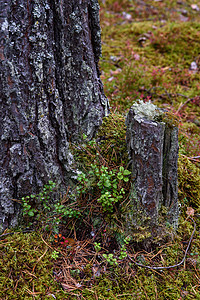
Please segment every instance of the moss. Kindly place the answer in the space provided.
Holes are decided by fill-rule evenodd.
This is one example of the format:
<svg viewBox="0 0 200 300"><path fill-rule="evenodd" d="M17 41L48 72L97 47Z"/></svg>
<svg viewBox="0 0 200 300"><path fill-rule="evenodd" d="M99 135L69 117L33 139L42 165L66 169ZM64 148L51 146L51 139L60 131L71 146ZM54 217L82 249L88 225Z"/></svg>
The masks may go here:
<svg viewBox="0 0 200 300"><path fill-rule="evenodd" d="M117 22L115 18L115 24L103 17L109 25L103 26L103 32L102 34L103 44L102 48L103 52L103 59L101 62L101 67L103 71L102 79L104 83L106 95L110 98L111 107L116 108L120 111L125 110L131 106L134 98L141 98L141 95L145 96L149 96L155 101L161 102L163 100L168 102L172 102L174 106L178 108L179 104L184 100L181 96L172 96L176 94L182 94L191 97L198 95L198 73L192 73L189 68L192 61L199 60L198 48L199 22L189 22L184 23L180 22L172 22L168 21L163 25L160 21L154 22L151 21L147 22ZM144 37L145 41L141 46L139 39ZM112 56L116 57L117 61L113 61ZM188 36L190 40L188 44ZM184 53L181 49L185 49ZM118 71L120 67L121 71Z"/></svg>
<svg viewBox="0 0 200 300"><path fill-rule="evenodd" d="M200 206L200 169L187 158L186 156L180 155L178 163L178 171L179 191L179 196L183 204L187 202L187 205L196 208Z"/></svg>
<svg viewBox="0 0 200 300"><path fill-rule="evenodd" d="M103 156L108 159L109 162L112 162L118 166L123 165L127 166L126 165L128 162L128 156L125 139L126 139L126 133L125 118L122 114L111 113L108 117L103 119L103 123L98 132L97 138L100 142L100 146L102 153Z"/></svg>
<svg viewBox="0 0 200 300"><path fill-rule="evenodd" d="M1 240L0 253L0 269L1 267L0 296L1 299L33 299L31 298L40 299L75 299L84 298L89 300L98 299L131 299L178 299L185 296L185 299L200 299L200 295L198 289L198 277L195 276L195 268L187 263L184 268L178 269L165 270L162 272L156 272L136 267L130 263L115 267L104 266L101 276L94 279L93 283L90 287L71 293L62 290L53 278L52 271L54 261L51 256L51 250L42 240L40 234L34 233L30 233L24 234L20 233L16 233ZM148 255L156 258L151 260L145 260L146 264L168 265L173 264L182 259L183 253L179 238L169 245L156 250L157 255L150 254ZM180 219L180 232L186 239L190 236L193 226L188 222ZM194 238L194 244L191 249L191 258L193 258L192 254L199 253L199 249L200 241L197 233ZM137 261L144 260L146 253L139 252L137 256ZM162 257L162 261L156 260L160 254Z"/></svg>
<svg viewBox="0 0 200 300"><path fill-rule="evenodd" d="M49 295L47 294L54 294L59 287L53 277L53 260L51 257L52 250L44 243L39 234L35 233L28 233L24 234L19 232L12 235L7 235L0 243L0 299L32 299L31 293L37 299L43 299ZM58 297L57 299L63 299L62 296ZM62 295L62 290L60 294Z"/></svg>
<svg viewBox="0 0 200 300"><path fill-rule="evenodd" d="M101 126L95 139L89 142L85 139L80 145L71 144L72 151L79 168L88 169L92 163L96 163L98 165L104 165L108 166L112 168L115 166L124 166L126 169L128 162L128 154L125 141L126 135L125 117L120 114L111 113L108 117L103 117L103 122Z"/></svg>
<svg viewBox="0 0 200 300"><path fill-rule="evenodd" d="M200 127L197 126L197 125L190 121L191 122L182 122L180 128L179 133L180 131L179 138L180 153L187 156L192 157L199 156L199 150L200 144L199 140L200 134Z"/></svg>

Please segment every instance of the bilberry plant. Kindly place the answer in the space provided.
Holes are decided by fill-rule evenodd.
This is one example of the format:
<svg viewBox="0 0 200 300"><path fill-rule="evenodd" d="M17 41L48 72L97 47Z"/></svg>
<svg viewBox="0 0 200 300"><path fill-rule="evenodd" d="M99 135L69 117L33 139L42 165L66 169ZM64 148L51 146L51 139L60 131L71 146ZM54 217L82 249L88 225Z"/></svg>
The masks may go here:
<svg viewBox="0 0 200 300"><path fill-rule="evenodd" d="M88 173L88 175L82 172L79 174L77 179L79 183L77 187L77 191L79 194L83 194L92 189L98 190L100 195L97 200L102 206L104 212L113 213L113 205L121 201L125 192L122 186L122 182L129 182L129 175L132 173L121 166L119 169L119 171L115 169L111 170L104 166L99 167L99 166L95 164L91 164L91 168Z"/></svg>
<svg viewBox="0 0 200 300"><path fill-rule="evenodd" d="M61 221L64 222L64 218L75 218L79 217L80 213L79 211L73 208L63 204L59 201L52 200L52 195L55 190L56 185L53 181L49 181L47 185L45 185L40 193L35 195L34 194L21 198L21 202L23 210L23 216L25 220L28 220L28 225L32 225L32 223L36 221L40 223L45 229L54 229L55 231Z"/></svg>

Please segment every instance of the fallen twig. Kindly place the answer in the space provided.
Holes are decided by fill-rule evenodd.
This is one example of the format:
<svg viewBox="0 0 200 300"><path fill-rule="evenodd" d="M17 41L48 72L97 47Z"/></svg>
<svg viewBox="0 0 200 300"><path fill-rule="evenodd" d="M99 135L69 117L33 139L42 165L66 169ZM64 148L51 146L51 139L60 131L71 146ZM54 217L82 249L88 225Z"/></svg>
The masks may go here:
<svg viewBox="0 0 200 300"><path fill-rule="evenodd" d="M4 238L6 236L15 234L20 233L27 233L35 231L34 229L27 229L29 228L26 229L22 231L11 232L5 233L1 235L0 234L0 239Z"/></svg>
<svg viewBox="0 0 200 300"><path fill-rule="evenodd" d="M184 106L189 102L195 99L193 98L191 98L183 94L177 93L169 93L164 87L160 86L155 86L157 87L152 87L149 89L142 89L142 91L144 91L152 97L154 95L156 95L162 98L166 96L170 99L170 98L175 97L182 97L187 99L183 104L182 103L176 112L175 111L176 116ZM152 91L157 89L162 89L166 92L159 95L155 92Z"/></svg>
<svg viewBox="0 0 200 300"><path fill-rule="evenodd" d="M199 160L200 156L189 157L183 154L180 154L190 160L194 161L199 163L200 161Z"/></svg>
<svg viewBox="0 0 200 300"><path fill-rule="evenodd" d="M192 98L187 97L189 98L181 105L180 106L178 109L175 113L177 115L180 111L186 104L192 100L194 99Z"/></svg>

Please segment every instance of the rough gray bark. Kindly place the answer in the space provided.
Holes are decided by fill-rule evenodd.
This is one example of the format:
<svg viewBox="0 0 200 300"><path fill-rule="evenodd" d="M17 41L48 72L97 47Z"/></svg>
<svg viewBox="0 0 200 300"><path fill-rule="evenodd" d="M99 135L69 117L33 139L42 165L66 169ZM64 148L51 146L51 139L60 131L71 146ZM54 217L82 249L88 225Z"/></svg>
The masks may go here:
<svg viewBox="0 0 200 300"><path fill-rule="evenodd" d="M101 122L103 116L107 114L108 104L104 94L98 67L98 63L101 52L101 43L99 19L99 9L98 0L0 0L0 107L1 111L0 118L0 229L16 224L19 210L16 203L12 199L18 199L22 196L32 193L37 193L40 187L50 179L55 181L64 188L68 185L72 175L71 168L72 156L69 150L69 141L79 139L84 132L89 138L93 137Z"/></svg>
<svg viewBox="0 0 200 300"><path fill-rule="evenodd" d="M161 222L161 212L165 207L167 221L176 227L178 219L178 199L177 176L178 146L178 128L169 120L165 117L165 113L156 108L153 104L146 104L141 102L138 104L133 105L129 112L126 120L127 130L127 145L130 157L132 161L132 172L133 178L131 195L132 207L129 213L129 226L144 227L149 228L151 233L157 234L159 226L164 224L158 224Z"/></svg>

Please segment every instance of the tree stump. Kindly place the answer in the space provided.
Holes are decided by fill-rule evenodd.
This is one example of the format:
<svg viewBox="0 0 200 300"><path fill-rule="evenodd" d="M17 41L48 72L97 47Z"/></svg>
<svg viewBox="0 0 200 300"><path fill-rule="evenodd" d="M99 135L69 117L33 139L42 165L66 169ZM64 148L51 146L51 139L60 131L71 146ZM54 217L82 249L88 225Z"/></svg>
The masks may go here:
<svg viewBox="0 0 200 300"><path fill-rule="evenodd" d="M147 233L143 237L159 235L160 229L163 225L163 212L165 216L165 223L167 222L176 228L178 220L178 195L177 172L178 150L178 129L172 117L166 112L158 108L150 102L146 103L140 101L131 107L126 120L127 130L127 146L132 165L132 172L131 205L127 216L128 228L129 232L140 229Z"/></svg>

